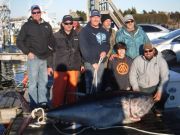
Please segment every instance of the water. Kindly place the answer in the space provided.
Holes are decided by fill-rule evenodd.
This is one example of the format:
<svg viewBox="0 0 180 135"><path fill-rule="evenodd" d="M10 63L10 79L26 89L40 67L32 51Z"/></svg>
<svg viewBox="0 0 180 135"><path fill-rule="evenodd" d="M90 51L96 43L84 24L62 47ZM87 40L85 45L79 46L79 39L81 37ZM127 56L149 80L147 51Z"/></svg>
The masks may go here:
<svg viewBox="0 0 180 135"><path fill-rule="evenodd" d="M1 76L0 80L2 85L4 82L5 87L14 87L18 85L23 80L24 74L24 73L27 69L26 62L16 61L1 61L1 68L0 72ZM8 85L10 86L5 86Z"/></svg>

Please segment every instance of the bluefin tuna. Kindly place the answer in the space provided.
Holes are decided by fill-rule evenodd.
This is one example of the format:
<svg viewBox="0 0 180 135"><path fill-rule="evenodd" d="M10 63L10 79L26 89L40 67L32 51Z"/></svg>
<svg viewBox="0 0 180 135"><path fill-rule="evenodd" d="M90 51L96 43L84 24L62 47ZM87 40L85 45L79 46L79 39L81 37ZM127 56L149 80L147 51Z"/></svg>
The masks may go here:
<svg viewBox="0 0 180 135"><path fill-rule="evenodd" d="M126 92L121 92L107 93L99 95L88 97L75 104L61 107L54 109L50 111L46 112L45 116L48 118L58 119L65 122L76 123L86 126L89 126L95 128L101 128L111 126L117 124L131 123L139 121L144 115L148 113L154 104L154 101L152 95L140 92L130 92L124 91ZM37 113L36 115L38 116L41 114Z"/></svg>

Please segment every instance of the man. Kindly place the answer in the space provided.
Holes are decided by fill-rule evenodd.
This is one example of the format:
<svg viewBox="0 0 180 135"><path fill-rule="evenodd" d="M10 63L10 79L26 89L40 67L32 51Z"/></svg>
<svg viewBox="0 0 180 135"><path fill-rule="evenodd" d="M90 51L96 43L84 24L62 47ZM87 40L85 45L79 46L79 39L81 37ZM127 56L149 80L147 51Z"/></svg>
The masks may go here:
<svg viewBox="0 0 180 135"><path fill-rule="evenodd" d="M50 53L52 48L53 48L53 34L51 26L41 18L41 11L39 6L34 4L31 8L31 15L27 22L23 25L18 36L17 41L17 45L22 51L22 52L28 56L28 66L27 64L28 69L29 85L28 91L30 100L30 104L31 108L34 108L43 105L41 106L46 106L48 101L47 96L47 86L48 78L47 71L47 60L46 60Z"/></svg>
<svg viewBox="0 0 180 135"><path fill-rule="evenodd" d="M110 38L110 49L107 55L108 59L111 54L113 49L114 44L115 46L115 41L116 31L113 29L112 29L111 25L112 27L112 21L110 16L108 15L103 15L101 19L102 27L109 32Z"/></svg>
<svg viewBox="0 0 180 135"><path fill-rule="evenodd" d="M109 74L108 80L110 88L114 90L131 90L131 88L129 80L129 73L132 62L132 59L125 54L126 50L126 44L121 42L120 42L116 44L115 43L114 48L115 53L116 51L117 57L114 57L114 59L110 61L109 60L108 67Z"/></svg>
<svg viewBox="0 0 180 135"><path fill-rule="evenodd" d="M54 34L55 40L55 51L52 58L51 56L48 60L48 67L49 65L48 72L49 74L54 73L54 81L52 95L52 106L55 108L60 106L64 104L71 104L76 102L77 101L76 97L76 93L78 81L79 74L81 69L81 58L79 46L79 38L78 34L73 28L73 20L72 16L68 15L65 15L62 20L61 28L59 31Z"/></svg>
<svg viewBox="0 0 180 135"><path fill-rule="evenodd" d="M153 44L145 44L144 47L144 55L141 55L135 58L132 64L129 77L130 79L130 83L134 91L141 91L153 94L154 98L154 102L155 100L157 102L161 100L162 96L166 91L165 89L166 89L169 78L169 71L167 63L163 57L159 54L158 53L156 49L151 45ZM158 109L163 109L163 108L162 104ZM163 101L162 101L163 103L165 102Z"/></svg>
<svg viewBox="0 0 180 135"><path fill-rule="evenodd" d="M126 55L133 59L137 56L141 54L143 54L143 45L147 43L150 43L150 41L148 37L144 31L143 31L141 27L137 26L135 23L135 21L132 15L128 14L124 17L124 24L126 25L119 30L118 31L116 35L116 43L120 42L124 42L127 46L127 48Z"/></svg>
<svg viewBox="0 0 180 135"><path fill-rule="evenodd" d="M109 50L109 35L107 31L103 28L100 26L101 16L98 10L95 9L91 11L90 20L86 26L81 30L80 35L80 48L84 62L85 70L86 91L87 95L88 94L102 90L101 89L101 81L105 66L103 62L101 60L105 58L107 53ZM95 74L96 76L96 77L94 76ZM93 86L92 84L93 81Z"/></svg>

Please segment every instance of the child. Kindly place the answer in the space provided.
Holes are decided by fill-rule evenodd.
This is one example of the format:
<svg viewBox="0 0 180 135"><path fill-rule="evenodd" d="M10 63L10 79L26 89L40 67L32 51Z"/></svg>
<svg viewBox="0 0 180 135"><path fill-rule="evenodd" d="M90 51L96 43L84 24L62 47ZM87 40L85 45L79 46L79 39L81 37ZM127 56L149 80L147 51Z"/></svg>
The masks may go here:
<svg viewBox="0 0 180 135"><path fill-rule="evenodd" d="M117 57L114 57L112 61L111 59L108 64L109 75L110 77L109 82L110 86L114 91L114 89L123 90L131 90L131 87L129 81L129 71L132 63L132 59L130 57L126 56L126 44L122 42L118 42L120 43L116 43L113 48L116 53Z"/></svg>

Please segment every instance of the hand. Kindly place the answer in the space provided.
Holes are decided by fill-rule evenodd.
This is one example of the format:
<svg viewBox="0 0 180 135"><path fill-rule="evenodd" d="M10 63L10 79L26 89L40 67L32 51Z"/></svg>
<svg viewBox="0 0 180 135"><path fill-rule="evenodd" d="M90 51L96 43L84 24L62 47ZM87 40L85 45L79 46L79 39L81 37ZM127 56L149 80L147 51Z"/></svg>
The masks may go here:
<svg viewBox="0 0 180 135"><path fill-rule="evenodd" d="M155 102L156 100L156 102L159 101L160 101L162 94L161 92L157 91L153 98Z"/></svg>
<svg viewBox="0 0 180 135"><path fill-rule="evenodd" d="M133 91L141 91L138 89L133 89Z"/></svg>
<svg viewBox="0 0 180 135"><path fill-rule="evenodd" d="M52 76L53 74L53 69L52 68L48 68L47 71L49 76Z"/></svg>
<svg viewBox="0 0 180 135"><path fill-rule="evenodd" d="M34 54L30 52L28 55L28 59L32 60L33 58L34 60Z"/></svg>
<svg viewBox="0 0 180 135"><path fill-rule="evenodd" d="M109 60L113 60L116 56L117 57L119 56L116 54L112 54L109 59Z"/></svg>
<svg viewBox="0 0 180 135"><path fill-rule="evenodd" d="M100 58L105 58L106 56L106 52L104 51L100 53Z"/></svg>
<svg viewBox="0 0 180 135"><path fill-rule="evenodd" d="M99 66L96 62L95 64L94 62L93 67L95 70L98 70Z"/></svg>
<svg viewBox="0 0 180 135"><path fill-rule="evenodd" d="M82 65L80 69L80 70L82 74L85 70L84 65L83 67Z"/></svg>

